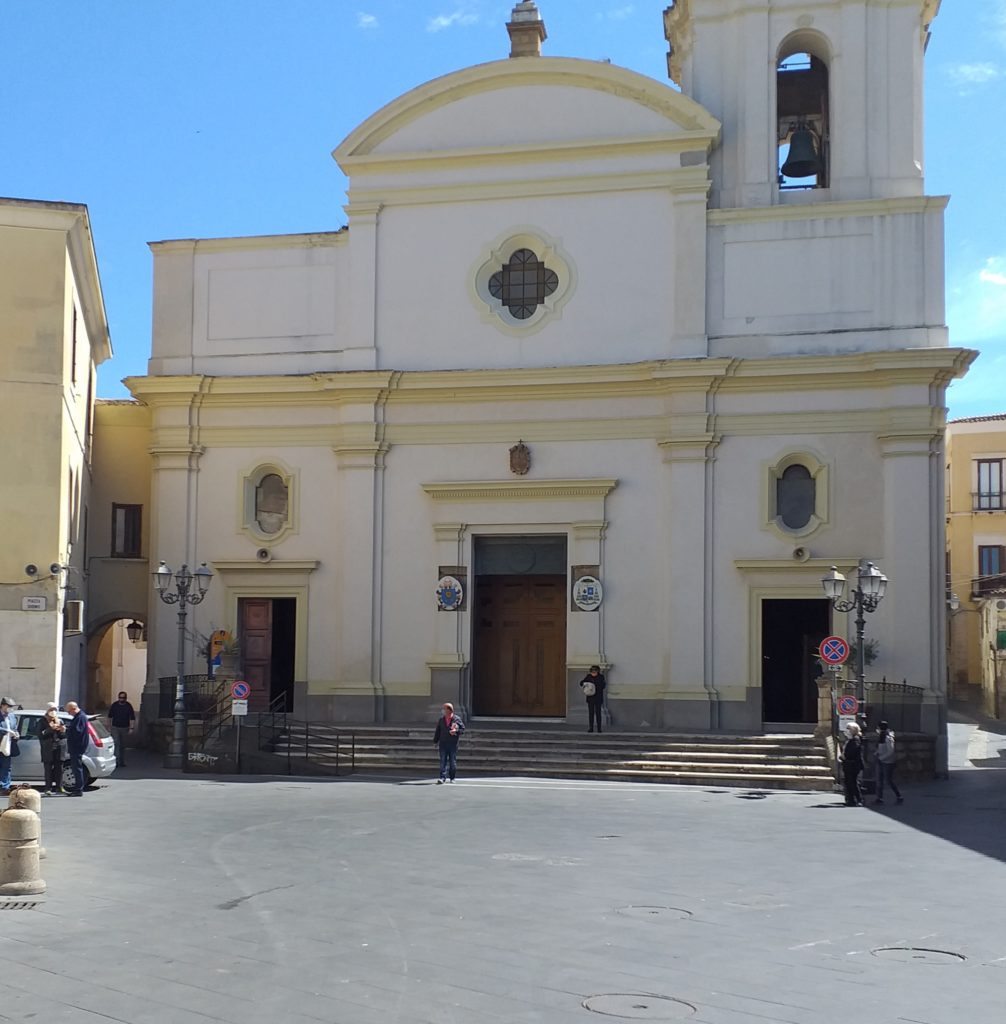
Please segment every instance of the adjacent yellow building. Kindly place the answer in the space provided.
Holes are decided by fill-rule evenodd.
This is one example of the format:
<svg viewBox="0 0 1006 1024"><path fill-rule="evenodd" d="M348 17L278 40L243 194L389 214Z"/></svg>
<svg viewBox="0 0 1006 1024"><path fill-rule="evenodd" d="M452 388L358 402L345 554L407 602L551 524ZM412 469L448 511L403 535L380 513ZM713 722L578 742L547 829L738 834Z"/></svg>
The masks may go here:
<svg viewBox="0 0 1006 1024"><path fill-rule="evenodd" d="M49 700L65 701L80 695L85 642L87 537L92 473L92 435L96 367L111 356L108 329L86 205L3 198L0 202L0 386L4 397L0 407L0 476L5 484L0 493L0 690L28 708L42 706Z"/></svg>
<svg viewBox="0 0 1006 1024"><path fill-rule="evenodd" d="M951 421L947 428L947 586L950 623L948 631L948 667L951 696L974 699L987 713L999 717L1006 715L1006 512L1006 488L1003 475L1006 468L1006 413Z"/></svg>

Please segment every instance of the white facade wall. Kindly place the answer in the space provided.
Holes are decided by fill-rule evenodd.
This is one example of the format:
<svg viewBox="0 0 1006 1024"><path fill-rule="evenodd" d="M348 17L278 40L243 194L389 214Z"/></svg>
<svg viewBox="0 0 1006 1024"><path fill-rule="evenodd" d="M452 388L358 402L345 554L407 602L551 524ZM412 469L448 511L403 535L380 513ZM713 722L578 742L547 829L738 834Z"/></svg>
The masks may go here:
<svg viewBox="0 0 1006 1024"><path fill-rule="evenodd" d="M599 612L565 612L566 716L583 714L575 679L594 660L608 667L615 722L634 728L757 729L762 727L764 601L822 601L821 576L834 563L850 574L861 558L878 562L892 580L886 599L868 625L881 653L874 671L925 689L927 730L940 732L944 697L941 607L943 394L973 354L947 348L942 296L942 198L922 197L916 126L925 3L867 12L861 0L825 4L775 0L756 9L696 0L670 18L687 96L605 63L541 58L496 62L430 82L376 113L334 151L350 178L347 232L318 236L156 243L152 374L130 384L153 413L155 557L212 562L218 576L196 617L200 629L235 628L240 597L293 597L298 601L295 713L343 721L420 720L449 697L465 705L481 682L473 676L473 552L480 536L564 535L568 568L598 565L606 595ZM832 41L836 149L831 189L782 197L775 188L774 59L779 45L808 16ZM498 317L483 288L489 271L525 245L557 272L558 289L525 324ZM271 465L290 482L289 528L274 539L259 537L247 522L246 480ZM787 530L773 520L776 470L790 458L814 468L817 505L807 529ZM906 123L890 135L889 151L856 111L862 77ZM458 612L438 612L433 594L440 566L461 566L471 602ZM172 613L161 608L152 644L152 678L173 673ZM521 439L532 451L528 475L512 473L507 451ZM872 33L869 53L851 53L863 26ZM876 59L874 42L888 38L889 71ZM845 618L834 612L829 628L846 633Z"/></svg>

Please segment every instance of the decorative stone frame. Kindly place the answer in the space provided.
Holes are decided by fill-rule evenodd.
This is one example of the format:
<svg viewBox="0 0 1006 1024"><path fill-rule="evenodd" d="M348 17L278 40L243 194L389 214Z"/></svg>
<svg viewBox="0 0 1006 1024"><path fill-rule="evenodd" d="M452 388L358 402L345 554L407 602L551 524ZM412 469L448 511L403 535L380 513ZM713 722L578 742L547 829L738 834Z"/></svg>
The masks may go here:
<svg viewBox="0 0 1006 1024"><path fill-rule="evenodd" d="M296 473L279 460L273 460L250 467L241 474L239 481L238 510L238 531L245 534L256 546L270 546L278 543L289 534L298 532L298 478ZM266 533L260 529L256 521L255 509L256 489L265 477L273 474L280 477L287 491L287 514L285 524L275 533Z"/></svg>
<svg viewBox="0 0 1006 1024"><path fill-rule="evenodd" d="M481 253L471 275L471 297L483 321L512 336L525 336L539 330L552 320L560 318L562 309L573 293L576 282L575 269L569 257L561 248L559 241L532 227L521 227L500 236ZM500 299L493 296L489 289L490 278L506 264L515 251L526 248L533 251L538 259L558 277L558 285L553 293L545 296L543 301L529 318L521 320L514 317Z"/></svg>
<svg viewBox="0 0 1006 1024"><path fill-rule="evenodd" d="M785 453L773 463L765 464L762 476L763 499L762 506L765 511L765 521L762 527L770 530L780 538L787 541L810 536L829 522L829 466L817 455L807 450L798 450ZM814 510L806 524L799 528L790 528L783 523L777 509L777 485L785 470L794 465L800 465L808 469L815 486L815 497Z"/></svg>

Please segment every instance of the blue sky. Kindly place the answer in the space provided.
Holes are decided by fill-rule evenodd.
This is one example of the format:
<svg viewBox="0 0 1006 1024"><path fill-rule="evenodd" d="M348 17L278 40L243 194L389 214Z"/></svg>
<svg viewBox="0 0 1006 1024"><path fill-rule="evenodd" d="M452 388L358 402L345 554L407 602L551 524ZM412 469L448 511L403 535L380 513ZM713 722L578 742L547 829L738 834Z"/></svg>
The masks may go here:
<svg viewBox="0 0 1006 1024"><path fill-rule="evenodd" d="M0 66L0 100L4 114L0 195L87 203L91 215L115 357L98 373L101 397L124 397L120 378L145 372L150 343L151 261L146 242L167 239L332 230L342 225L345 181L329 153L365 117L403 92L441 74L508 55L505 23L513 3L479 0L1 0L4 56ZM951 386L949 401L953 417L1006 411L1006 196L997 175L1006 162L1006 0L943 0L927 56L927 192L953 196L946 220L947 314L952 343L981 349L982 355L966 379ZM666 0L538 0L549 34L546 55L604 58L666 82L662 13Z"/></svg>

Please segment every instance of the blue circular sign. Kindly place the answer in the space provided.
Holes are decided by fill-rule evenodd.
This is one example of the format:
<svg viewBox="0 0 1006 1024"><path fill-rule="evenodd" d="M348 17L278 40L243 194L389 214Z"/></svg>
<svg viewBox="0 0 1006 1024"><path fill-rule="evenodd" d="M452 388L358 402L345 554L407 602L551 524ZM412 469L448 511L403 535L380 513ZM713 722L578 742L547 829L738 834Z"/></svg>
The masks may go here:
<svg viewBox="0 0 1006 1024"><path fill-rule="evenodd" d="M242 680L237 680L232 685L231 691L233 699L240 700L245 700L249 697L251 688L247 682Z"/></svg>

